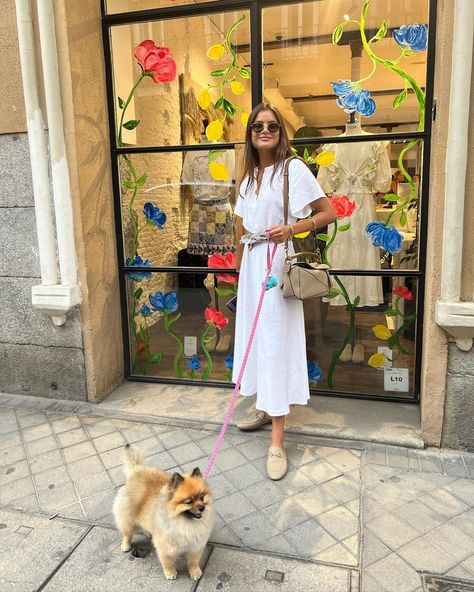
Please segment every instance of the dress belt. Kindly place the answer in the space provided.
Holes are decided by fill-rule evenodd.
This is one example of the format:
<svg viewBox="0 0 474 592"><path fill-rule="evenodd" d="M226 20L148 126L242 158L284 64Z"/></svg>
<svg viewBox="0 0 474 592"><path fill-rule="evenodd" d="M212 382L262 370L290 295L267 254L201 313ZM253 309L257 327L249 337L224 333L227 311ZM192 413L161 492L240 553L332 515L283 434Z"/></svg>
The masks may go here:
<svg viewBox="0 0 474 592"><path fill-rule="evenodd" d="M241 243L248 246L249 250L253 249L254 244L261 242L267 242L267 234L264 232L260 233L248 233L242 236L240 240Z"/></svg>
<svg viewBox="0 0 474 592"><path fill-rule="evenodd" d="M194 201L195 204L206 206L219 205L225 205L229 203L229 199L230 198L227 197L223 198L206 198L208 199L200 198L196 198Z"/></svg>

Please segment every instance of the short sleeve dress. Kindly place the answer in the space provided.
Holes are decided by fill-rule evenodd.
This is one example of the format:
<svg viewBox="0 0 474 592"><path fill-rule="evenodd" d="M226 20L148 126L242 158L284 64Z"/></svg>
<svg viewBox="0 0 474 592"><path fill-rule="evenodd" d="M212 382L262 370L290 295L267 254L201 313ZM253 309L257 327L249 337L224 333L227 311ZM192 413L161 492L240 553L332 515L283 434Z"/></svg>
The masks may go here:
<svg viewBox="0 0 474 592"><path fill-rule="evenodd" d="M256 407L272 416L288 415L290 404L306 404L309 397L304 320L302 301L283 298L281 290L285 253L283 244L278 244L272 267L272 275L279 284L266 292L254 340L240 388L241 395L248 396L257 394ZM245 245L239 277L233 372L233 382L237 380L250 334L266 270L267 258L267 242L258 242L250 249ZM252 233L260 233L273 226L284 224L283 193L283 167L279 166L272 181L273 166L265 167L259 194L256 196L256 184L247 189L247 178L242 182L234 213L241 217L246 231ZM291 160L289 167L289 206L288 223L292 223L311 214L310 203L324 196L322 189L307 166L299 160Z"/></svg>

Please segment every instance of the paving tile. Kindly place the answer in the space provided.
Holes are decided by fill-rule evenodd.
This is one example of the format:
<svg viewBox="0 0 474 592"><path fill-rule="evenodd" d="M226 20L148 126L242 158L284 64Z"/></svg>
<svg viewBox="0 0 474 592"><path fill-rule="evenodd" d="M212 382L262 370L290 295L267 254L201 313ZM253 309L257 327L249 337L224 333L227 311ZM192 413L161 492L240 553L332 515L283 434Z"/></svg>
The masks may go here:
<svg viewBox="0 0 474 592"><path fill-rule="evenodd" d="M91 456L95 456L96 452L90 441L86 441L63 449L63 453L67 463L71 463L78 460Z"/></svg>
<svg viewBox="0 0 474 592"><path fill-rule="evenodd" d="M227 523L242 517L252 512L256 509L250 501L240 492L236 492L220 498L215 501L215 505L217 510Z"/></svg>
<svg viewBox="0 0 474 592"><path fill-rule="evenodd" d="M461 564L450 570L443 575L448 577L470 581L474 580L473 579L473 572L466 569Z"/></svg>
<svg viewBox="0 0 474 592"><path fill-rule="evenodd" d="M248 463L230 470L225 473L229 480L233 482L235 487L240 490L255 484L264 481L268 482L269 480L267 476L263 474L251 464Z"/></svg>
<svg viewBox="0 0 474 592"><path fill-rule="evenodd" d="M202 432L201 437L195 439L196 443L202 448L202 450L208 454L211 454L214 449L217 437L217 434L214 434L202 437ZM221 451L227 449L231 447L231 443L226 438L222 444Z"/></svg>
<svg viewBox="0 0 474 592"><path fill-rule="evenodd" d="M268 518L279 530L284 531L305 521L310 517L310 514L304 510L302 506L291 498L287 498L283 500L265 508L262 511Z"/></svg>
<svg viewBox="0 0 474 592"><path fill-rule="evenodd" d="M360 488L354 481L345 475L341 475L341 476L326 482L320 485L319 489L323 492L332 496L340 503L345 503L359 496Z"/></svg>
<svg viewBox="0 0 474 592"><path fill-rule="evenodd" d="M387 592L380 584L367 573L366 572L362 574L362 592Z"/></svg>
<svg viewBox="0 0 474 592"><path fill-rule="evenodd" d="M370 492L370 496L376 500L389 511L394 510L403 505L413 500L416 496L415 494L404 488L390 482L381 483Z"/></svg>
<svg viewBox="0 0 474 592"><path fill-rule="evenodd" d="M10 465L5 465L0 468L0 481L4 484L24 477L30 475L30 471L29 466L26 460L22 460Z"/></svg>
<svg viewBox="0 0 474 592"><path fill-rule="evenodd" d="M268 452L268 441L261 438L256 438L246 442L242 444L238 445L238 450L245 455L245 457L252 461L267 456Z"/></svg>
<svg viewBox="0 0 474 592"><path fill-rule="evenodd" d="M82 504L88 519L95 520L102 518L110 513L116 495L116 491L106 491L92 497L82 500Z"/></svg>
<svg viewBox="0 0 474 592"><path fill-rule="evenodd" d="M0 436L0 451L6 448L10 448L17 445L22 445L22 439L19 431L1 435Z"/></svg>
<svg viewBox="0 0 474 592"><path fill-rule="evenodd" d="M383 590L387 592L413 592L420 587L420 577L418 573L402 559L394 553L369 566L364 572L372 577L376 582L383 586Z"/></svg>
<svg viewBox="0 0 474 592"><path fill-rule="evenodd" d="M462 568L468 571L471 575L471 576L474 575L474 554L472 555L466 559L460 564Z"/></svg>
<svg viewBox="0 0 474 592"><path fill-rule="evenodd" d="M48 418L45 413L41 413L33 412L35 413L30 413L26 415L18 414L18 422L20 426L24 429L31 427L48 423ZM12 417L15 417L14 412Z"/></svg>
<svg viewBox="0 0 474 592"><path fill-rule="evenodd" d="M220 452L216 459L216 464L221 471L227 471L234 468L248 463L247 458L235 448L231 448Z"/></svg>
<svg viewBox="0 0 474 592"><path fill-rule="evenodd" d="M343 506L338 506L318 516L317 521L333 536L339 541L358 533L359 529L359 521L352 513Z"/></svg>
<svg viewBox="0 0 474 592"><path fill-rule="evenodd" d="M262 548L261 543L267 539L276 536L280 534L279 529L271 523L267 517L257 511L242 517L232 522L231 527L232 531L236 534L245 546L252 548Z"/></svg>
<svg viewBox="0 0 474 592"><path fill-rule="evenodd" d="M125 484L126 480L126 477L122 467L114 467L116 468L109 469L107 472L115 487L119 487Z"/></svg>
<svg viewBox="0 0 474 592"><path fill-rule="evenodd" d="M144 460L144 465L162 469L160 470L166 471L176 467L176 462L166 450L146 457ZM114 466L118 466L114 463L119 463L119 465L123 465L123 451L119 449L118 451L111 451L101 454L101 457L106 465L106 468L111 468ZM103 458L107 455L111 455L110 458ZM108 467L107 463L113 463ZM113 454L118 452L121 454Z"/></svg>
<svg viewBox="0 0 474 592"><path fill-rule="evenodd" d="M20 500L14 501L11 505L16 509L23 511L36 513L40 512L40 508L36 494L34 494Z"/></svg>
<svg viewBox="0 0 474 592"><path fill-rule="evenodd" d="M39 492L38 493L39 504L42 510L49 513L52 513L59 508L77 501L78 497L75 488L71 482L67 482L50 489L49 488Z"/></svg>
<svg viewBox="0 0 474 592"><path fill-rule="evenodd" d="M283 479L279 481L278 485L283 492L290 496L293 495L310 487L314 487L313 481L302 472L301 469L294 469L289 471Z"/></svg>
<svg viewBox="0 0 474 592"><path fill-rule="evenodd" d="M391 554L393 551L378 538L374 533L367 529L364 529L361 546L362 552L362 565L364 568Z"/></svg>
<svg viewBox="0 0 474 592"><path fill-rule="evenodd" d="M314 517L338 505L338 501L331 495L322 490L320 487L313 486L294 495L293 494L293 499L305 509L307 513Z"/></svg>
<svg viewBox="0 0 474 592"><path fill-rule="evenodd" d="M431 544L438 547L447 554L456 559L458 563L472 555L473 549L473 540L461 530L455 526L449 523L446 523L429 532L425 537Z"/></svg>
<svg viewBox="0 0 474 592"><path fill-rule="evenodd" d="M426 478L426 474L421 473L409 472L404 472L400 477L401 483L404 488L412 493L416 496L420 496L433 490L437 487L430 478Z"/></svg>
<svg viewBox="0 0 474 592"><path fill-rule="evenodd" d="M85 520L86 516L84 511L79 501L65 506L57 510L58 516L71 519Z"/></svg>
<svg viewBox="0 0 474 592"><path fill-rule="evenodd" d="M164 451L164 448L162 444L155 435L154 435L143 440L140 440L133 443L133 447L137 448L141 452L143 457L147 457L153 454Z"/></svg>
<svg viewBox="0 0 474 592"><path fill-rule="evenodd" d="M104 452L118 448L123 448L126 443L122 435L118 432L113 432L93 439L94 446L99 453Z"/></svg>
<svg viewBox="0 0 474 592"><path fill-rule="evenodd" d="M469 506L444 489L439 489L435 491L420 497L419 500L432 509L445 519L452 518L468 510Z"/></svg>
<svg viewBox="0 0 474 592"><path fill-rule="evenodd" d="M422 470L426 472L443 473L443 467L439 458L435 457L427 458L429 457L421 457L420 460L420 466Z"/></svg>
<svg viewBox="0 0 474 592"><path fill-rule="evenodd" d="M166 449L170 449L191 441L191 438L187 434L184 429L174 429L164 433L157 434L160 440Z"/></svg>
<svg viewBox="0 0 474 592"><path fill-rule="evenodd" d="M75 480L80 479L86 475L92 475L95 473L99 473L104 470L104 466L97 455L95 456L90 456L81 460L78 460L68 465L67 466L71 479Z"/></svg>
<svg viewBox="0 0 474 592"><path fill-rule="evenodd" d="M323 529L313 520L309 520L286 531L285 536L300 555L302 557L313 557L318 553L338 543L332 536Z"/></svg>
<svg viewBox="0 0 474 592"><path fill-rule="evenodd" d="M445 519L442 517L430 507L417 500L416 500L397 509L396 512L397 517L404 522L408 523L411 527L415 528L419 533L424 534L443 523Z"/></svg>
<svg viewBox="0 0 474 592"><path fill-rule="evenodd" d="M27 450L30 457L42 454L50 451L59 449L58 444L54 436L51 435L26 443Z"/></svg>
<svg viewBox="0 0 474 592"><path fill-rule="evenodd" d="M334 467L324 460L319 460L303 466L300 470L308 477L313 480L317 484L325 483L324 482L339 476L342 474L341 470Z"/></svg>
<svg viewBox="0 0 474 592"><path fill-rule="evenodd" d="M442 462L443 468L445 473L451 476L455 476L457 477L464 478L468 477L468 473L463 461L462 458L456 459L446 459L442 458Z"/></svg>
<svg viewBox="0 0 474 592"><path fill-rule="evenodd" d="M288 462L290 467L299 467L309 462L314 461L316 457L311 451L309 446L305 444L301 443L294 442L287 445L286 450Z"/></svg>
<svg viewBox="0 0 474 592"><path fill-rule="evenodd" d="M111 420L101 420L100 421L89 424L86 425L86 429L89 434L91 438L96 438L116 431L116 427Z"/></svg>
<svg viewBox="0 0 474 592"><path fill-rule="evenodd" d="M345 473L360 468L360 458L348 450L341 450L331 455L326 461L338 469L343 473Z"/></svg>
<svg viewBox="0 0 474 592"><path fill-rule="evenodd" d="M39 473L35 473L33 476L36 487L38 491L52 488L51 486L55 487L63 483L69 482L70 478L67 470L65 466L58 466Z"/></svg>
<svg viewBox="0 0 474 592"><path fill-rule="evenodd" d="M224 545L228 545L236 547L242 547L242 544L240 540L231 529L229 526L224 526L219 529L211 533L210 542Z"/></svg>
<svg viewBox="0 0 474 592"><path fill-rule="evenodd" d="M154 433L148 425L144 424L136 424L126 428L122 429L121 432L127 443L132 443L141 441L153 436L154 438Z"/></svg>
<svg viewBox="0 0 474 592"><path fill-rule="evenodd" d="M266 539L258 544L257 548L264 551L281 554L281 555L292 556L296 557L297 553L293 546L289 542L284 535L280 534L280 535Z"/></svg>
<svg viewBox="0 0 474 592"><path fill-rule="evenodd" d="M7 447L0 450L0 466L7 464L11 464L22 460L26 458L25 448L22 443Z"/></svg>
<svg viewBox="0 0 474 592"><path fill-rule="evenodd" d="M451 520L450 523L460 529L474 540L474 510L464 513L457 517Z"/></svg>
<svg viewBox="0 0 474 592"><path fill-rule="evenodd" d="M35 493L31 475L8 483L2 483L0 490L0 503L5 505L26 497Z"/></svg>
<svg viewBox="0 0 474 592"><path fill-rule="evenodd" d="M257 508L261 509L281 501L285 498L285 495L276 483L266 478L264 481L257 482L242 490L245 495Z"/></svg>
<svg viewBox="0 0 474 592"><path fill-rule="evenodd" d="M176 464L180 464L193 461L193 460L201 458L204 456L203 450L194 442L191 441L186 443L170 449L170 455L176 460Z"/></svg>
<svg viewBox="0 0 474 592"><path fill-rule="evenodd" d="M355 498L349 502L347 502L344 504L346 508L350 511L358 518L360 517L360 502L359 498Z"/></svg>
<svg viewBox="0 0 474 592"><path fill-rule="evenodd" d="M317 561L334 563L340 565L357 566L358 562L356 557L347 549L342 545L338 543L329 548L322 551L312 556L312 559Z"/></svg>
<svg viewBox="0 0 474 592"><path fill-rule="evenodd" d="M34 440L48 436L52 434L52 431L49 423L44 423L23 430L23 437L25 442L30 442Z"/></svg>
<svg viewBox="0 0 474 592"><path fill-rule="evenodd" d="M235 492L235 487L233 483L222 473L215 475L211 475L207 480L212 492L213 496L216 500L220 498L228 495Z"/></svg>
<svg viewBox="0 0 474 592"><path fill-rule="evenodd" d="M67 431L82 427L81 426L81 422L78 416L58 416L54 419L52 419L52 423L53 431L58 434Z"/></svg>
<svg viewBox="0 0 474 592"><path fill-rule="evenodd" d="M84 442L89 439L84 428L80 427L80 428L75 429L58 433L56 436L61 447L63 448Z"/></svg>
<svg viewBox="0 0 474 592"><path fill-rule="evenodd" d="M183 474L187 473L191 473L196 467L200 469L201 473L204 473L205 469L207 466L209 460L208 456L206 456L201 458L179 465L178 471L180 469ZM219 471L214 465L211 471L215 474L219 472Z"/></svg>
<svg viewBox="0 0 474 592"><path fill-rule="evenodd" d="M29 461L30 469L32 473L37 473L54 467L63 465L64 461L62 456L59 450L53 450L37 455L30 457Z"/></svg>
<svg viewBox="0 0 474 592"><path fill-rule="evenodd" d="M335 447L331 446L319 445L307 445L311 451L317 458L321 459L325 459L332 455L341 450L340 448Z"/></svg>
<svg viewBox="0 0 474 592"><path fill-rule="evenodd" d="M366 524L367 528L371 530L381 541L394 550L395 550L418 537L419 533L407 523L400 520L394 514L385 514Z"/></svg>
<svg viewBox="0 0 474 592"><path fill-rule="evenodd" d="M97 472L92 475L87 475L79 479L74 482L81 499L92 496L103 491L105 491L116 488L105 470L101 472Z"/></svg>
<svg viewBox="0 0 474 592"><path fill-rule="evenodd" d="M369 463L383 465L387 465L387 458L385 449L381 449L379 450L368 450L366 454L366 461Z"/></svg>
<svg viewBox="0 0 474 592"><path fill-rule="evenodd" d="M461 500L472 507L474 507L474 481L469 480L465 479L459 479L445 486L444 489L448 491Z"/></svg>
<svg viewBox="0 0 474 592"><path fill-rule="evenodd" d="M414 567L417 571L421 571L435 573L444 573L456 566L457 561L443 551L438 547L432 544L427 536L423 536L418 538L399 549L397 552L402 558Z"/></svg>

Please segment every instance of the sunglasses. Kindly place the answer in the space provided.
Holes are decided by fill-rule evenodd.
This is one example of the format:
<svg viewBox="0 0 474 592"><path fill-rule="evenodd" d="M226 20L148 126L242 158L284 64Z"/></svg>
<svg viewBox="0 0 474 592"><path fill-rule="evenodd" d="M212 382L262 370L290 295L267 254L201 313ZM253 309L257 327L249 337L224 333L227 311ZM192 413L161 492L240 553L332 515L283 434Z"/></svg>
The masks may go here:
<svg viewBox="0 0 474 592"><path fill-rule="evenodd" d="M279 131L281 127L279 123L275 121L272 121L267 124L267 129L271 134L275 134ZM251 124L251 128L254 133L260 133L264 130L265 126L264 122L255 122Z"/></svg>

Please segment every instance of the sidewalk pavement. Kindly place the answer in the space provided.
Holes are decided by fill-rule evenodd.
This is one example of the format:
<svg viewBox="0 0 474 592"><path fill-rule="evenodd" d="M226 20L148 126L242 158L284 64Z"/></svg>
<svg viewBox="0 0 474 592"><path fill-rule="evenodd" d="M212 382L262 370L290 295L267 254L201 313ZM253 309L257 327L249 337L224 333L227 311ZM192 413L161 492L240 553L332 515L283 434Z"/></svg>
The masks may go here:
<svg viewBox="0 0 474 592"><path fill-rule="evenodd" d="M188 471L197 465L204 469L218 433L216 426L163 418L144 422L92 405L29 397L0 395L0 591L11 592L167 591L186 592L234 591L331 592L429 592L474 591L474 454L451 451L423 450L289 434L286 445L291 470L283 480L274 483L264 475L269 433L242 433L231 426L209 481L215 498L216 522L203 563L204 574L199 583L191 582L182 564L177 582L165 581L155 555L146 542L138 539L136 555L120 553L120 537L113 523L111 509L116 490L124 481L121 466L124 443L132 443L144 451L147 463L162 469Z"/></svg>

